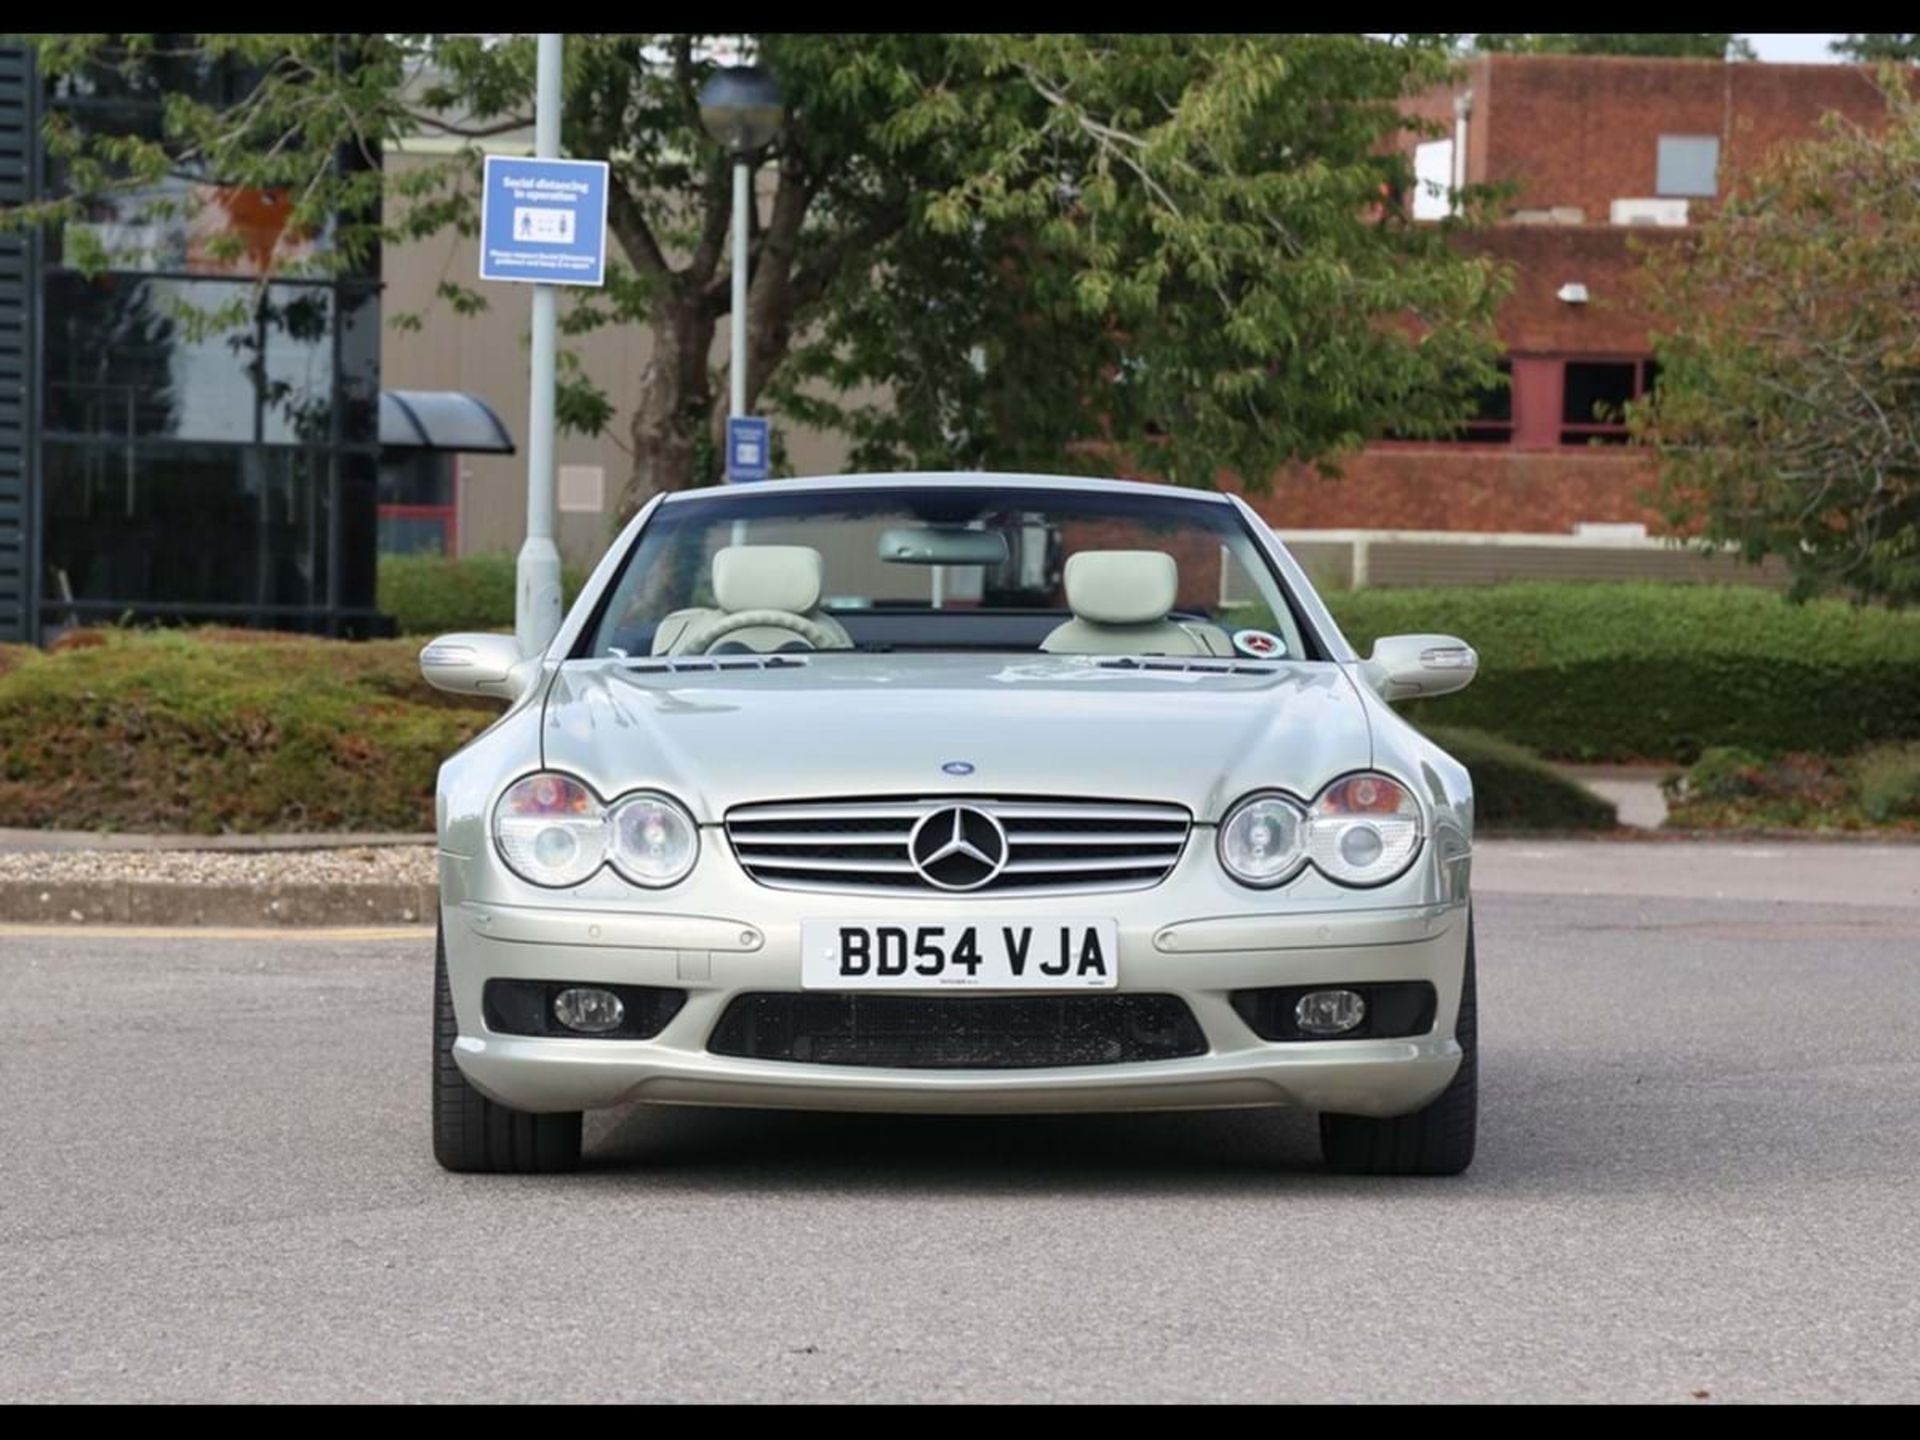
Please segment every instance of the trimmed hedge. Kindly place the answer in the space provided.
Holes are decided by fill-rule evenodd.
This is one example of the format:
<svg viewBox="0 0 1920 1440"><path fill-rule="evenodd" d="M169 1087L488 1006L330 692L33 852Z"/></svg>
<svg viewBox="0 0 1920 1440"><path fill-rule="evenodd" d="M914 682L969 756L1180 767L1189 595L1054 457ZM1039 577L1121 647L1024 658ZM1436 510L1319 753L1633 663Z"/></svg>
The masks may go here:
<svg viewBox="0 0 1920 1440"><path fill-rule="evenodd" d="M31 653L0 673L0 826L214 833L224 831L431 830L434 780L441 761L500 713L498 704L432 692L418 676L415 641L348 643L245 632L127 632L93 629L69 637L52 654Z"/></svg>
<svg viewBox="0 0 1920 1440"><path fill-rule="evenodd" d="M0 651L0 826L154 832L430 830L437 765L499 714L497 702L433 692L417 675L417 642L404 640L352 644L265 632L219 630L145 632L102 629L70 633L51 654L12 646ZM1479 822L1489 829L1586 829L1612 826L1612 808L1511 744L1477 732L1435 727L1427 732L1473 771Z"/></svg>
<svg viewBox="0 0 1920 1440"><path fill-rule="evenodd" d="M401 634L426 636L461 631L512 630L514 623L517 560L509 554L485 554L454 558L429 555L392 555L379 558L377 607L395 617ZM583 584L587 573L574 566L562 566L563 603L570 604Z"/></svg>
<svg viewBox="0 0 1920 1440"><path fill-rule="evenodd" d="M1848 752L1875 742L1920 738L1920 615L1817 600L1799 606L1757 587L1642 583L1519 584L1459 588L1334 592L1325 597L1351 643L1364 655L1379 635L1421 631L1457 634L1479 650L1482 668L1474 684L1460 694L1406 706L1409 719L1484 729L1560 759L1690 761L1710 747L1734 745L1762 751Z"/></svg>
<svg viewBox="0 0 1920 1440"><path fill-rule="evenodd" d="M1437 726L1421 726L1422 731L1468 769L1474 782L1476 831L1484 832L1608 830L1618 824L1615 805L1554 770L1525 748L1481 731Z"/></svg>

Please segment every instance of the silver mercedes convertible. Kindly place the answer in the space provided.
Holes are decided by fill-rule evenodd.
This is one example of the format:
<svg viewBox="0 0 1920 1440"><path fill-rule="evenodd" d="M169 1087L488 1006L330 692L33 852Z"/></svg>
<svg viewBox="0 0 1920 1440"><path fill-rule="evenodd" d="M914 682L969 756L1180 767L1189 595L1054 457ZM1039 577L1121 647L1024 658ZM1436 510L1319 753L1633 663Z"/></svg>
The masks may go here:
<svg viewBox="0 0 1920 1440"><path fill-rule="evenodd" d="M926 1112L1025 1112L1291 1106L1316 1112L1328 1165L1371 1174L1455 1174L1471 1163L1476 1129L1474 941L1469 896L1473 796L1467 771L1398 717L1387 701L1456 691L1475 675L1475 651L1443 634L1383 637L1364 660L1352 650L1297 563L1247 504L1228 495L1121 482L983 474L912 474L783 481L661 496L635 517L601 561L544 654L523 657L507 635L450 634L422 650L423 675L441 689L498 696L507 712L441 768L437 796L440 890L432 1107L435 1156L454 1171L558 1171L579 1163L583 1110L632 1102Z"/></svg>

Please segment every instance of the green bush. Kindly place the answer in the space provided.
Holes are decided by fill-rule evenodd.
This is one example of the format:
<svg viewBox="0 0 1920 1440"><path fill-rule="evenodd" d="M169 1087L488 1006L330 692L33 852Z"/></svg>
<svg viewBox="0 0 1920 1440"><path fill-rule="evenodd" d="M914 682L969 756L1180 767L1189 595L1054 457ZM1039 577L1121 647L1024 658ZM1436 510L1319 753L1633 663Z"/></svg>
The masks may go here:
<svg viewBox="0 0 1920 1440"><path fill-rule="evenodd" d="M1766 794L1770 786L1769 763L1765 757L1741 747L1719 746L1707 749L1693 765L1668 788L1673 793L1684 792L1703 799L1727 800Z"/></svg>
<svg viewBox="0 0 1920 1440"><path fill-rule="evenodd" d="M402 635L431 635L462 631L512 630L515 621L516 559L507 554L484 554L453 558L430 555L392 555L379 558L377 608L395 617ZM584 583L585 572L573 566L562 567L563 598L569 605Z"/></svg>
<svg viewBox="0 0 1920 1440"><path fill-rule="evenodd" d="M49 654L35 654L0 674L0 826L214 833L224 831L431 830L434 780L439 763L498 714L498 704L432 692L417 675L415 641L349 643L238 632L83 632Z"/></svg>
<svg viewBox="0 0 1920 1440"><path fill-rule="evenodd" d="M1768 757L1737 749L1713 748L1684 773L1666 782L1670 827L1682 829L1798 829L1823 832L1854 832L1873 829L1920 829L1920 744L1872 747L1856 755L1838 758L1808 753L1789 753Z"/></svg>
<svg viewBox="0 0 1920 1440"><path fill-rule="evenodd" d="M1420 631L1458 634L1480 651L1480 675L1464 693L1406 707L1410 719L1485 729L1560 759L1691 761L1709 747L1734 745L1758 751L1851 751L1876 742L1920 738L1920 615L1820 601L1797 605L1755 587L1643 583L1527 584L1333 593L1326 597L1349 641L1364 655L1379 635Z"/></svg>
<svg viewBox="0 0 1920 1440"><path fill-rule="evenodd" d="M1920 818L1920 745L1882 747L1859 758L1854 770L1855 782L1861 806L1868 818L1877 824L1889 824L1903 819Z"/></svg>
<svg viewBox="0 0 1920 1440"><path fill-rule="evenodd" d="M1422 731L1468 769L1474 782L1476 829L1486 831L1555 831L1612 829L1617 823L1616 807L1571 779L1562 776L1525 748L1481 731L1424 725Z"/></svg>

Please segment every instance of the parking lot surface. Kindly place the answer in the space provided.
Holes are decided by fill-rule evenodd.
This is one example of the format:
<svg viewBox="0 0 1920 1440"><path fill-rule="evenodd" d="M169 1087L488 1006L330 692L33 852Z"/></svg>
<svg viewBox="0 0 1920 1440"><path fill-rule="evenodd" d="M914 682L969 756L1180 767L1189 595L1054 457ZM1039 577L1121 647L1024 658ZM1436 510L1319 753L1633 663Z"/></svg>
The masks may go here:
<svg viewBox="0 0 1920 1440"><path fill-rule="evenodd" d="M1920 910L1900 895L1900 856L1845 883L1804 881L1804 864L1772 867L1790 898L1669 896L1681 846L1598 844L1488 852L1479 903L1484 1110L1480 1159L1461 1180L1351 1180L1322 1173L1307 1119L1278 1113L989 1119L643 1110L590 1119L584 1173L535 1179L446 1176L432 1164L426 1129L431 939L415 930L275 934L4 930L0 955L0 1400L577 1399L673 1400L1920 1400L1920 1055Z"/></svg>

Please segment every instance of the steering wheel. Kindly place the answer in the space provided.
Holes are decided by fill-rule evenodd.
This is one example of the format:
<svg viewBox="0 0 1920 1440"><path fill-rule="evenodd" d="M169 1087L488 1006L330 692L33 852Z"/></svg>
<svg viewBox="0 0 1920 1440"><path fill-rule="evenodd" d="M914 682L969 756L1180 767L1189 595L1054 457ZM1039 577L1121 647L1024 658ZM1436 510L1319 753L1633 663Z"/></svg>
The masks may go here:
<svg viewBox="0 0 1920 1440"><path fill-rule="evenodd" d="M767 627L785 630L793 634L813 650L840 648L838 638L823 625L804 616L773 609L753 609L718 615L690 626L673 647L676 654L709 654L714 644L731 634L748 629Z"/></svg>

